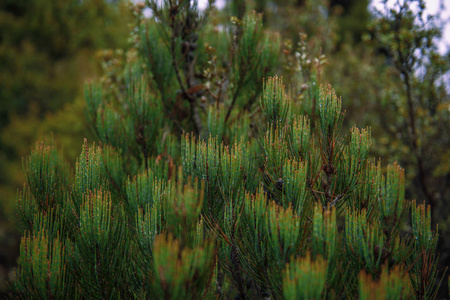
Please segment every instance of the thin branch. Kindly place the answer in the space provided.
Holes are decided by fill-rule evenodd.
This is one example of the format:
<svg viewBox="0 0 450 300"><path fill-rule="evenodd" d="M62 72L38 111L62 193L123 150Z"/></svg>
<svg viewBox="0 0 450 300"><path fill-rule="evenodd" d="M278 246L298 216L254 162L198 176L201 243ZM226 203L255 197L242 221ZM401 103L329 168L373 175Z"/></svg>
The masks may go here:
<svg viewBox="0 0 450 300"><path fill-rule="evenodd" d="M177 80L184 96L189 102L191 107L192 118L194 125L195 130L199 135L202 131L202 126L201 121L196 103L196 98L192 94L188 93L186 88L181 77L178 63L176 60L176 42L175 17L173 14L171 17L170 27L172 28L171 43L171 47L172 65L173 65ZM194 68L189 68L192 69Z"/></svg>
<svg viewBox="0 0 450 300"><path fill-rule="evenodd" d="M409 128L410 136L410 140L417 163L419 181L422 189L428 201L432 208L436 207L436 201L428 188L427 181L427 175L424 168L423 159L418 141L415 117L411 83L410 76L411 67L406 58L400 49L401 43L399 35L399 25L400 20L398 16L395 23L396 27L396 33L395 38L397 45L397 54L399 57L399 62L397 65L397 67L401 73L406 89L406 93L408 109Z"/></svg>

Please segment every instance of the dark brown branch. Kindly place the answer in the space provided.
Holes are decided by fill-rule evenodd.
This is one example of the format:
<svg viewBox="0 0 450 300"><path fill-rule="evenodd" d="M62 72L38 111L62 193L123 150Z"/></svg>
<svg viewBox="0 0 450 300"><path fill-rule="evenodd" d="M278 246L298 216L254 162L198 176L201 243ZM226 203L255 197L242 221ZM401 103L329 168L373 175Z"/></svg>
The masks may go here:
<svg viewBox="0 0 450 300"><path fill-rule="evenodd" d="M241 76L237 85L236 91L235 92L233 96L232 102L228 110L226 115L225 122L226 123L229 118L231 114L231 112L234 106L240 91L241 87L243 83L243 79L245 75L245 74L242 69L241 70ZM233 41L231 52L230 63L228 71L230 71L232 67L231 65L233 62L233 58L238 46L238 37L240 34L240 30L238 29L234 32ZM226 75L229 76L229 73ZM241 68L243 68L242 64Z"/></svg>
<svg viewBox="0 0 450 300"><path fill-rule="evenodd" d="M187 99L190 104L191 108L191 117L193 121L195 130L199 135L202 131L202 126L201 121L198 110L195 96L187 92L187 88L184 84L180 74L180 69L177 61L176 60L176 40L177 32L176 34L175 13L171 17L170 26L172 30L171 43L171 47L172 65L173 65L177 80L180 86L183 96ZM193 65L187 69L193 70ZM188 79L188 84L192 80Z"/></svg>
<svg viewBox="0 0 450 300"><path fill-rule="evenodd" d="M404 79L407 91L408 112L409 118L409 124L411 137L411 141L413 149L414 154L416 158L418 170L419 181L421 185L423 191L428 201L432 208L436 207L436 202L432 194L428 188L427 181L427 175L424 166L422 154L418 142L417 132L415 124L415 118L413 105L411 88L408 73L403 73L405 79Z"/></svg>
<svg viewBox="0 0 450 300"><path fill-rule="evenodd" d="M226 115L225 122L226 123L229 118L231 114L231 112L234 106L240 91L242 85L241 81L243 80L240 80L238 84L238 86L235 93L234 94L231 105L230 106L228 110Z"/></svg>
<svg viewBox="0 0 450 300"><path fill-rule="evenodd" d="M406 88L406 93L408 110L408 114L410 141L416 161L418 172L419 181L422 189L428 202L432 208L436 207L436 201L433 196L431 192L428 188L427 181L427 175L424 167L422 155L418 140L414 110L414 106L412 92L411 81L409 76L412 66L408 64L407 58L405 57L400 49L401 43L399 35L398 28L400 20L397 18L395 39L397 44L397 53L399 57L399 62L397 63L397 67L402 75L403 80Z"/></svg>

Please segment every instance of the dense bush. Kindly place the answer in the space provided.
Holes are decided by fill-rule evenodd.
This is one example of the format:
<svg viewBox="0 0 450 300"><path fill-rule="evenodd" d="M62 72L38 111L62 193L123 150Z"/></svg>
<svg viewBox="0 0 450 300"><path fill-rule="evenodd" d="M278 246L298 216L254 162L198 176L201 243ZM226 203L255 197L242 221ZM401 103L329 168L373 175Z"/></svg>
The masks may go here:
<svg viewBox="0 0 450 300"><path fill-rule="evenodd" d="M353 127L347 132L342 130L344 115L341 100L329 85L319 82L321 60L309 65L302 82L289 81L290 86L303 84L301 97L290 97L279 77L273 76L279 63L280 39L263 31L261 15L251 11L220 25L209 22L208 15L217 13L208 8L201 13L191 1L166 1L164 7L149 1L154 17L149 20L139 19L134 32L135 49L127 54L127 63L111 73L110 80L88 85L85 92L87 118L99 142L97 146L85 140L73 173L52 141L39 143L25 161L26 184L17 197L19 225L24 234L17 268L10 276L11 296L41 298L153 298L174 299L227 298L260 299L358 298L366 299L435 298L439 284L436 249L438 234L431 226L431 210L426 205L405 199L405 174L396 163L383 168L381 161L371 158L371 129Z"/></svg>

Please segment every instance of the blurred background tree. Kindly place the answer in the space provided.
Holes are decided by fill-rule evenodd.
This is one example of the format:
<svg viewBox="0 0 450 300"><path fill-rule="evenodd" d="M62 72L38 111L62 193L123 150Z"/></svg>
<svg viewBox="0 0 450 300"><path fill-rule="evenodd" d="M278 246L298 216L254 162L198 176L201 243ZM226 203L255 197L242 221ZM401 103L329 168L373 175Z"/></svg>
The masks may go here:
<svg viewBox="0 0 450 300"><path fill-rule="evenodd" d="M5 288L4 284L8 270L15 262L18 251L18 237L11 225L15 209L13 205L17 188L22 186L24 180L21 163L21 158L26 155L36 141L52 134L61 146L65 149L64 154L69 161L74 161L78 146L87 133L84 119L82 91L84 81L97 75L101 68L95 54L103 49L127 47L128 27L131 15L127 5L101 0L76 1L70 0L0 0L0 170L0 221L0 294Z"/></svg>
<svg viewBox="0 0 450 300"><path fill-rule="evenodd" d="M384 86L380 100L385 113L379 114L380 123L388 124L384 120L391 120L380 137L387 141L391 159L395 159L407 170L408 182L407 197L427 202L434 209L433 221L439 224L442 237L439 246L442 268L450 263L450 251L449 229L450 221L448 203L450 195L450 175L449 158L450 140L448 130L450 126L450 99L449 90L450 52L443 54L438 52L438 43L442 38L442 20L437 16L426 15L426 3L422 0L398 2L391 8L386 7L382 10L376 12L377 17L370 26L368 40L372 47L386 56L386 64L379 72L397 84Z"/></svg>

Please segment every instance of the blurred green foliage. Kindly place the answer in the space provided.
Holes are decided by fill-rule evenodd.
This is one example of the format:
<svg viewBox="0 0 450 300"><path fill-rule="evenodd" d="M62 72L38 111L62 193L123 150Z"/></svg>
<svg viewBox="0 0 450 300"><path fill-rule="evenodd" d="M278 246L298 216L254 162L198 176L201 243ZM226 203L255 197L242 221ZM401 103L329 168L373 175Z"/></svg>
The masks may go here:
<svg viewBox="0 0 450 300"><path fill-rule="evenodd" d="M0 201L9 213L16 188L22 184L20 158L28 153L35 141L53 132L56 139L64 148L68 158L73 161L76 155L73 150L85 134L85 125L83 120L81 91L83 82L97 74L100 68L95 59L95 52L101 49L127 47L128 29L127 25L130 20L130 14L126 5L111 4L102 0L92 0L79 2L68 0L47 1L41 0L25 1L7 0L0 3L0 85L0 147L1 151L0 168L8 171L0 173Z"/></svg>
<svg viewBox="0 0 450 300"><path fill-rule="evenodd" d="M37 140L52 136L64 149L64 156L73 162L77 154L78 146L87 133L84 118L84 102L82 96L82 85L85 80L95 77L101 69L96 59L96 53L102 49L127 47L131 14L127 4L101 0L74 1L70 0L0 0L0 170L0 235L2 270L0 274L0 292L5 290L4 282L7 270L3 268L11 267L18 252L16 234L10 223L15 217L14 201L17 189L22 185L24 180L21 161Z"/></svg>

